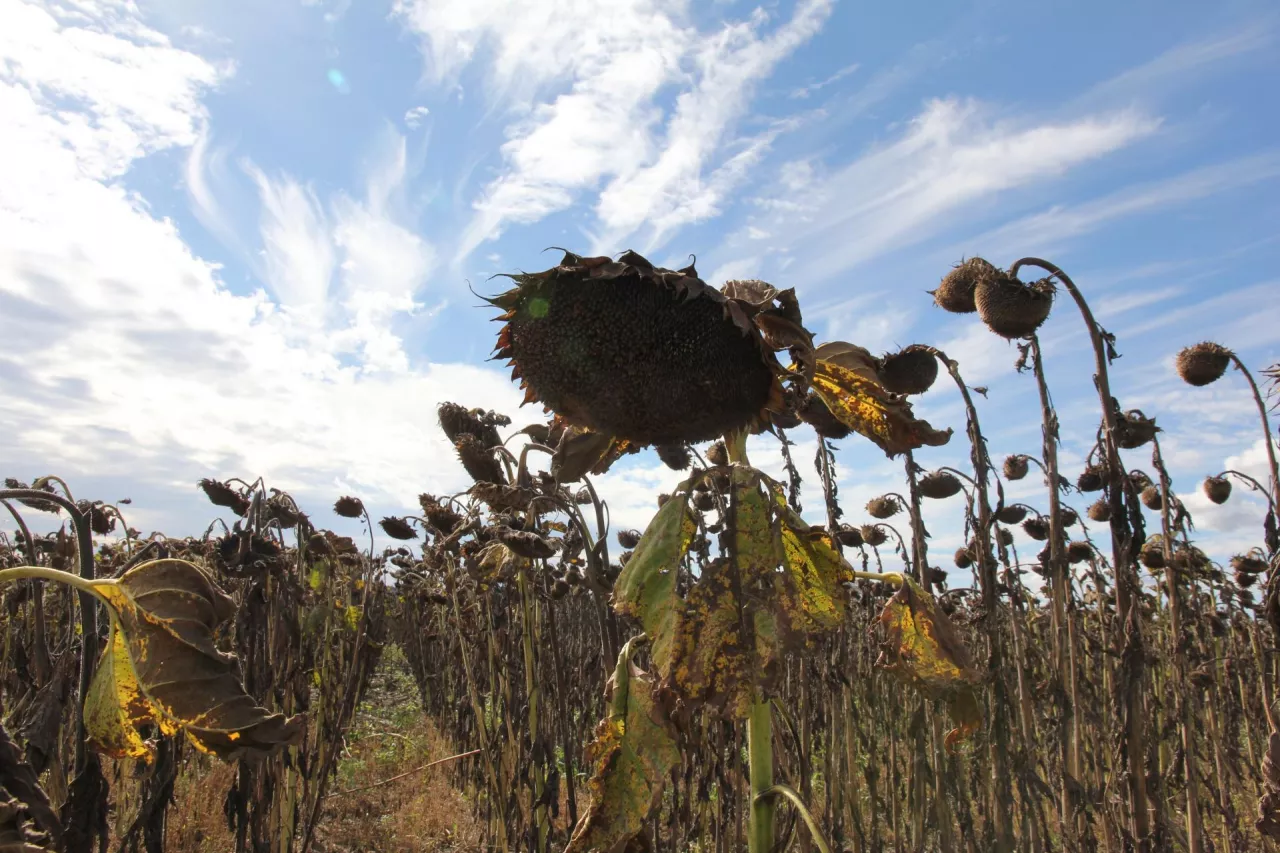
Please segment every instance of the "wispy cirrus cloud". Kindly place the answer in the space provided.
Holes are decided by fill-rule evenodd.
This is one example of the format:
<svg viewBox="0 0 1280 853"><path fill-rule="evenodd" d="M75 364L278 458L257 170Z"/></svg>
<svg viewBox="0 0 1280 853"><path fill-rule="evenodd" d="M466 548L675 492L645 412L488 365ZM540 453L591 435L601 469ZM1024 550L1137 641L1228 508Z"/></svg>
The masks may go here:
<svg viewBox="0 0 1280 853"><path fill-rule="evenodd" d="M1082 164L1102 157L1153 133L1160 126L1160 120L1129 111L1058 121L1027 122L997 119L975 101L931 100L897 138L872 150L844 166L812 177L802 188L785 190L782 197L796 202L800 209L774 213L770 229L802 259L793 273L808 280L824 280L884 254L927 239L966 206L1009 190L1057 177Z"/></svg>
<svg viewBox="0 0 1280 853"><path fill-rule="evenodd" d="M678 226L715 215L722 200L787 125L781 122L735 146L729 130L746 109L753 86L820 28L830 12L832 0L800 0L792 16L770 30L768 16L759 9L748 19L702 34L685 21L680 5L649 0L633 0L611 7L607 15L590 14L575 0L516 6L448 0L402 0L397 7L399 17L422 36L432 74L439 80L455 75L483 49L491 51L489 78L494 99L517 104L561 85L562 90L533 103L508 129L500 174L489 182L474 203L474 216L462 234L454 259L459 261L512 224L534 222L573 205L584 193L600 191L594 210L599 221L597 243L614 243L650 224L649 246L657 245ZM668 120L659 96L673 87L680 90Z"/></svg>
<svg viewBox="0 0 1280 853"><path fill-rule="evenodd" d="M1148 213L1163 211L1169 208L1255 184L1280 178L1280 151L1268 151L1225 162L1196 168L1170 178L1127 187L1093 200L1072 205L1055 205L1047 210L1014 220L975 238L970 242L997 256L1015 251L1025 254L1050 253L1069 239L1083 236L1117 220Z"/></svg>

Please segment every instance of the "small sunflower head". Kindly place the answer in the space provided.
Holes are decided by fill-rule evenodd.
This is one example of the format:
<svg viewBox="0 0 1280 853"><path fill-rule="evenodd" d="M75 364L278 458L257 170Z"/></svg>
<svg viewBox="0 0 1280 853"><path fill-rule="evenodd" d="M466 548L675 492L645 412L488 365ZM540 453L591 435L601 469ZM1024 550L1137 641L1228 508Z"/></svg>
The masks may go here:
<svg viewBox="0 0 1280 853"><path fill-rule="evenodd" d="M1175 360L1176 371L1184 381L1193 386L1205 386L1220 379L1230 364L1232 353L1229 349L1213 342L1206 341L1185 348L1179 352Z"/></svg>
<svg viewBox="0 0 1280 853"><path fill-rule="evenodd" d="M901 505L897 499L890 495L884 495L872 499L867 503L866 508L867 512L874 518L883 520L891 517L898 513L901 509Z"/></svg>
<svg viewBox="0 0 1280 853"><path fill-rule="evenodd" d="M1072 541L1067 543L1067 558L1070 563L1075 564L1088 561L1093 556L1093 548L1087 541Z"/></svg>
<svg viewBox="0 0 1280 853"><path fill-rule="evenodd" d="M1029 461L1027 456L1020 454L1013 454L1008 456L1004 459L1002 468L1005 478L1012 481L1017 481L1026 477L1029 470Z"/></svg>
<svg viewBox="0 0 1280 853"><path fill-rule="evenodd" d="M1053 304L1055 288L1051 280L1047 278L1027 284L1001 270L997 270L979 280L975 292L975 304L980 317L991 330L1002 337L1012 340L1028 337L1035 333L1048 317Z"/></svg>
<svg viewBox="0 0 1280 853"><path fill-rule="evenodd" d="M1027 509L1023 506L1014 504L1001 507L995 514L996 519L1001 523L1011 525L1020 523L1027 517Z"/></svg>
<svg viewBox="0 0 1280 853"><path fill-rule="evenodd" d="M359 518L363 515L365 510L362 502L359 498L351 496L342 496L334 504L333 511L338 515L345 518Z"/></svg>
<svg viewBox="0 0 1280 853"><path fill-rule="evenodd" d="M878 365L877 376L881 385L887 390L893 393L908 395L921 394L928 390L936 380L938 373L938 360L928 347L921 345L911 345L899 351L882 356Z"/></svg>
<svg viewBox="0 0 1280 853"><path fill-rule="evenodd" d="M387 536L397 540L406 541L418 538L418 533L407 519L394 516L388 516L380 520L380 526Z"/></svg>
<svg viewBox="0 0 1280 853"><path fill-rule="evenodd" d="M863 525L859 530L863 543L872 547L877 548L885 544L888 537L886 532L879 525Z"/></svg>
<svg viewBox="0 0 1280 853"><path fill-rule="evenodd" d="M976 257L962 262L951 270L941 281L937 289L930 292L938 306L951 313L972 313L977 310L975 303L975 290L980 280L998 271L996 267L982 258Z"/></svg>
<svg viewBox="0 0 1280 853"><path fill-rule="evenodd" d="M959 479L949 472L940 470L925 474L918 482L919 491L925 497L933 499L947 499L957 494L963 489Z"/></svg>
<svg viewBox="0 0 1280 853"><path fill-rule="evenodd" d="M1232 483L1225 477L1207 477L1202 484L1203 491L1211 502L1219 505L1223 504L1230 498L1232 491Z"/></svg>
<svg viewBox="0 0 1280 853"><path fill-rule="evenodd" d="M1088 507L1087 512L1090 519L1098 523L1104 523L1109 522L1112 514L1109 502L1104 498L1100 498Z"/></svg>
<svg viewBox="0 0 1280 853"><path fill-rule="evenodd" d="M1025 520L1022 525L1024 531L1028 536L1037 541L1044 541L1048 539L1049 531L1049 527L1048 520L1040 516L1034 516Z"/></svg>

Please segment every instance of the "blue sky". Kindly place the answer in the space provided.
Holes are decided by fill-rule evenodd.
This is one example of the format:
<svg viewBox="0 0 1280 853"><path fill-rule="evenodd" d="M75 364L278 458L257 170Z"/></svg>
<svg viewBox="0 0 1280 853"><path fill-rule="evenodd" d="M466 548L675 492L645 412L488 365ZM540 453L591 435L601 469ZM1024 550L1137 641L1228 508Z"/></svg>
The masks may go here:
<svg viewBox="0 0 1280 853"><path fill-rule="evenodd" d="M878 352L915 342L936 343L957 358L969 382L990 387L980 413L995 453L1040 451L1034 386L1011 368L1018 353L970 316L944 315L925 294L956 261L976 253L1004 266L1023 254L1050 257L1074 275L1124 353L1113 379L1123 404L1158 416L1177 487L1196 514L1205 546L1224 552L1252 544L1261 505L1245 500L1215 509L1194 493L1199 478L1231 465L1262 474L1257 416L1238 376L1203 390L1179 385L1170 362L1179 347L1209 337L1235 348L1256 369L1280 359L1280 203L1279 16L1269 2L942 3L409 0L0 2L0 473L25 479L54 471L94 498L133 497L132 524L179 534L202 530L212 512L192 486L199 477L258 476L295 493L322 525L338 493L359 493L380 513L410 510L419 491L457 491L466 478L434 426L434 405L447 398L534 418L488 355L496 328L471 292L500 289L492 274L550 265L547 245L600 254L632 248L670 266L694 256L708 281L755 276L796 290L818 340L846 339ZM1064 301L1043 330L1050 382L1064 420L1064 461L1075 474L1097 413L1084 328ZM648 455L630 459L602 483L621 524L644 525L655 493L677 480ZM867 498L900 482L901 465L853 438L840 449L842 489L853 521ZM956 390L939 385L916 404L937 426L963 427ZM935 549L959 545L958 506L930 506ZM957 443L921 456L927 466L964 463ZM816 450L811 432L795 431L803 471ZM771 469L777 452L761 442L755 458Z"/></svg>

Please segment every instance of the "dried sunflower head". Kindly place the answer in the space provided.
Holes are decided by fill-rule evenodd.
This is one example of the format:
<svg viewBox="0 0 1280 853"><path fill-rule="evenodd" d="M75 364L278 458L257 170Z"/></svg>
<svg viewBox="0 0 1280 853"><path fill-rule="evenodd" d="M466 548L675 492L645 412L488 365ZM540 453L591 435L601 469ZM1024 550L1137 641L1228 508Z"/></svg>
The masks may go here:
<svg viewBox="0 0 1280 853"><path fill-rule="evenodd" d="M404 541L416 539L419 535L408 520L401 517L389 516L383 518L379 523L384 532L391 538Z"/></svg>
<svg viewBox="0 0 1280 853"><path fill-rule="evenodd" d="M687 446L683 444L664 444L656 447L657 454L663 463L670 469L679 471L689 469L691 462L691 456Z"/></svg>
<svg viewBox="0 0 1280 853"><path fill-rule="evenodd" d="M333 510L337 515L347 518L360 518L364 512L364 506L362 502L359 498L351 496L342 496L334 504Z"/></svg>
<svg viewBox="0 0 1280 853"><path fill-rule="evenodd" d="M972 313L977 310L975 303L975 290L979 280L998 271L996 267L982 258L976 257L962 262L954 268L942 279L938 288L930 292L938 306L952 313Z"/></svg>
<svg viewBox="0 0 1280 853"><path fill-rule="evenodd" d="M959 479L949 472L940 470L925 474L918 482L919 491L925 497L933 499L947 499L957 494L963 489Z"/></svg>
<svg viewBox="0 0 1280 853"><path fill-rule="evenodd" d="M625 252L616 260L607 257L585 258L567 252L559 265L543 272L510 276L518 286L489 301L505 311L495 353L509 360L529 402L538 401L568 423L641 445L704 441L744 428L759 429L768 424L770 413L784 409L784 370L773 353L790 348L800 361L811 361L812 339L803 327L794 294L756 281L730 282L718 291L701 280L692 266L677 271L657 267L635 252Z"/></svg>
<svg viewBox="0 0 1280 853"><path fill-rule="evenodd" d="M1002 507L995 512L995 518L1003 524L1017 524L1023 521L1026 517L1027 513L1027 509L1023 506L1014 504Z"/></svg>
<svg viewBox="0 0 1280 853"><path fill-rule="evenodd" d="M858 529L863 543L870 546L878 548L886 542L888 537L886 532L882 528L877 525L865 525Z"/></svg>
<svg viewBox="0 0 1280 853"><path fill-rule="evenodd" d="M1044 541L1048 539L1049 531L1049 525L1047 519L1039 516L1029 518L1024 521L1022 526L1025 533L1033 539L1039 541Z"/></svg>
<svg viewBox="0 0 1280 853"><path fill-rule="evenodd" d="M1112 514L1109 502L1104 498L1100 498L1088 507L1087 512L1090 519L1099 523L1104 523L1109 521Z"/></svg>
<svg viewBox="0 0 1280 853"><path fill-rule="evenodd" d="M980 317L993 332L1008 339L1016 339L1032 336L1047 318L1052 307L1055 289L1051 280L1046 278L1029 284L1024 283L1003 271L998 270L980 278L975 291L975 304Z"/></svg>
<svg viewBox="0 0 1280 853"><path fill-rule="evenodd" d="M1088 561L1093 556L1093 548L1087 541L1071 541L1067 543L1066 550L1068 561L1074 564Z"/></svg>
<svg viewBox="0 0 1280 853"><path fill-rule="evenodd" d="M1220 378L1229 366L1232 354L1230 350L1216 343L1205 341L1181 350L1176 357L1175 364L1178 373L1183 380L1192 386L1204 386L1210 384Z"/></svg>
<svg viewBox="0 0 1280 853"><path fill-rule="evenodd" d="M1160 430L1154 419L1146 418L1140 411L1134 411L1123 413L1116 424L1116 437L1118 446L1123 449L1136 449L1150 442Z"/></svg>
<svg viewBox="0 0 1280 853"><path fill-rule="evenodd" d="M1226 477L1207 477L1203 483L1203 489L1209 500L1216 504L1224 504L1230 497L1232 490L1232 484Z"/></svg>
<svg viewBox="0 0 1280 853"><path fill-rule="evenodd" d="M1092 465L1088 465L1079 477L1077 481L1077 488L1082 492L1093 492L1101 490L1105 484L1105 469Z"/></svg>
<svg viewBox="0 0 1280 853"><path fill-rule="evenodd" d="M1002 468L1005 478L1012 481L1021 480L1027 476L1029 469L1028 456L1020 454L1010 454L1004 459Z"/></svg>
<svg viewBox="0 0 1280 853"><path fill-rule="evenodd" d="M923 393L928 390L936 380L938 373L938 360L927 346L919 345L910 345L896 353L885 354L879 361L877 376L881 385L887 390L893 393L910 395Z"/></svg>
<svg viewBox="0 0 1280 853"><path fill-rule="evenodd" d="M886 519L891 517L898 513L901 509L901 505L892 495L884 495L872 499L867 503L866 508L867 512L873 517L879 519Z"/></svg>

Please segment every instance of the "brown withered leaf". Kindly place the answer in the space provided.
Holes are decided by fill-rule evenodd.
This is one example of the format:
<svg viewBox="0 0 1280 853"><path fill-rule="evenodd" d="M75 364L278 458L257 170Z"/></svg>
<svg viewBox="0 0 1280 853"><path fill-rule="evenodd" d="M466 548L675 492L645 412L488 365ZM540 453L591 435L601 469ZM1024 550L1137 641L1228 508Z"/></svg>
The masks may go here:
<svg viewBox="0 0 1280 853"><path fill-rule="evenodd" d="M1255 827L1262 835L1280 841L1280 732L1273 730L1270 734L1267 750L1263 758L1262 769L1264 792L1258 803Z"/></svg>
<svg viewBox="0 0 1280 853"><path fill-rule="evenodd" d="M816 365L812 382L813 389L828 407L832 415L843 424L873 441L890 457L925 445L938 446L948 443L952 433L950 429L943 431L936 430L928 422L915 418L908 402L887 392L873 379L866 378L860 369L854 369L820 358Z"/></svg>
<svg viewBox="0 0 1280 853"><path fill-rule="evenodd" d="M878 620L885 630L886 640L878 663L905 681L933 698L946 700L956 728L948 733L946 741L948 748L977 730L981 715L973 690L981 680L955 630L932 596L909 577L903 576L900 588L885 605Z"/></svg>
<svg viewBox="0 0 1280 853"><path fill-rule="evenodd" d="M650 813L660 803L666 778L680 759L673 728L660 702L658 689L649 676L632 665L631 657L635 641L631 640L623 649L609 685L609 709L605 718L598 724L593 742L587 748L585 757L594 770L588 785L591 803L575 828L565 853L622 853L643 830Z"/></svg>
<svg viewBox="0 0 1280 853"><path fill-rule="evenodd" d="M303 717L285 718L257 706L238 681L235 657L218 650L214 644L214 630L234 613L234 604L196 565L182 560L164 559L141 564L118 578L92 581L92 589L110 607L114 634L100 667L108 672L89 695L106 698L114 694L122 709L114 724L121 726L142 724L148 717L164 733L184 732L196 748L228 760L243 756L256 757L276 749L301 736ZM122 733L107 735L104 729L98 739L111 747L137 751L138 744Z"/></svg>

